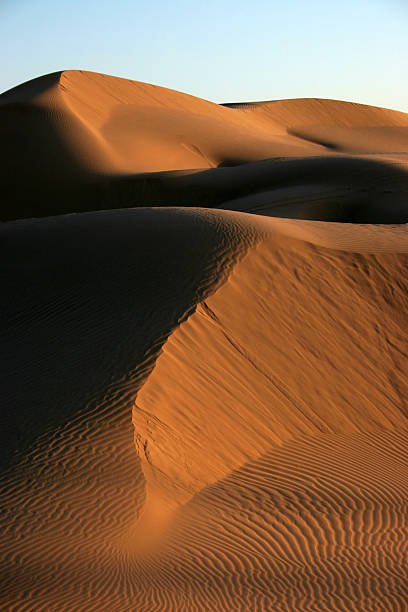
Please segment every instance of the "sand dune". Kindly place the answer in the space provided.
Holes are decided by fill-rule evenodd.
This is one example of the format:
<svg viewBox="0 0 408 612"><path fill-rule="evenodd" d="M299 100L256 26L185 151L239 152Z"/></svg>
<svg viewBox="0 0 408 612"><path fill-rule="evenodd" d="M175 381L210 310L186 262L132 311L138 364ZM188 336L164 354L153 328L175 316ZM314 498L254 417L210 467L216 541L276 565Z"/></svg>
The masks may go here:
<svg viewBox="0 0 408 612"><path fill-rule="evenodd" d="M7 329L13 348L9 353L3 398L8 409L3 480L7 530L3 542L3 605L8 609L114 610L195 609L346 609L403 609L406 481L405 340L407 229L348 226L263 218L234 212L169 209L154 209L98 213L5 224L1 238L11 257L3 266L3 284L12 300ZM139 393L131 415L134 395L147 378L162 343L176 325L155 367ZM159 527L164 531L159 540L154 537ZM237 262L227 281L225 273ZM150 252L153 241L160 251Z"/></svg>
<svg viewBox="0 0 408 612"><path fill-rule="evenodd" d="M132 410L133 397L153 365L162 342L199 301L221 281L254 233L209 212L174 210L143 210L108 212L5 224L1 229L1 244L8 257L2 257L2 285L8 297L2 336L5 358L2 391L2 462L3 472L2 503L6 527L2 543L2 605L7 609L135 609L127 586L122 593L121 565L126 576L129 570L128 533L132 531L145 500L145 485L133 439ZM94 575L87 587L86 575L90 572ZM155 252L149 247L156 242Z"/></svg>
<svg viewBox="0 0 408 612"><path fill-rule="evenodd" d="M35 79L0 96L3 187L0 276L4 296L1 323L3 365L0 460L2 531L0 551L0 608L12 611L276 611L405 611L407 607L407 560L408 442L407 395L408 229L407 114L331 100L294 100L222 106L159 87L82 71L68 71Z"/></svg>
<svg viewBox="0 0 408 612"><path fill-rule="evenodd" d="M308 242L301 242L277 235L256 248L233 271L226 285L213 296L201 303L197 310L169 339L148 382L139 394L133 416L136 431L140 433L140 446L149 448L149 469L153 466L166 485L168 468L182 492L193 493L275 446L299 436L315 436L321 433L342 434L403 428L406 423L405 398L408 392L405 380L404 346L406 338L401 314L408 306L405 272L406 254L387 253L375 254L322 250ZM208 396L211 400L211 418L208 422ZM375 232L370 241L371 249L375 243ZM408 233L405 229L406 250L408 243Z"/></svg>
<svg viewBox="0 0 408 612"><path fill-rule="evenodd" d="M231 160L247 161L283 155L302 155L307 151L321 151L322 147L305 142L278 128L277 132L258 128L254 122L227 108L187 95L155 86L82 71L66 71L29 82L5 93L0 98L0 125L2 140L1 164L6 195L4 219L86 209L111 208L109 201L101 204L104 186L109 177L131 173L213 167ZM17 157L20 165L18 173L13 168ZM27 200L32 201L32 208L27 210Z"/></svg>
<svg viewBox="0 0 408 612"><path fill-rule="evenodd" d="M408 148L408 116L403 113L345 102L325 100L289 100L230 108L161 87L84 71L65 71L30 81L0 95L1 175L4 196L1 208L2 220L91 210L158 205L224 207L237 193L257 199L260 192L269 191L273 202L276 186L276 161L292 158L290 184L299 184L299 174L304 176L303 166L297 167L297 160L317 155L323 163L319 171L319 187L324 176L324 191L332 209L334 201L364 200L360 180L354 195L337 191L344 186L344 160L333 161L330 178L326 177L326 159L331 156L348 155L351 177L347 185L353 189L356 175L361 170L384 176L382 188L391 192L386 195L386 207L396 207L395 222L408 220L401 211L401 200L407 198L406 152ZM332 220L331 215L317 214L306 205L305 217ZM266 159L272 160L260 168L256 162ZM381 193L371 194L371 200L379 201ZM228 172L219 166L236 166ZM292 216L294 210L286 212L285 216Z"/></svg>
<svg viewBox="0 0 408 612"><path fill-rule="evenodd" d="M407 475L406 466L407 432L400 431L340 436L327 435L296 440L268 452L200 492L179 512L163 545L158 567L156 558L148 563L150 581L140 579L141 590L148 583L148 601L139 607L144 610L160 609L201 610L406 610L406 517Z"/></svg>

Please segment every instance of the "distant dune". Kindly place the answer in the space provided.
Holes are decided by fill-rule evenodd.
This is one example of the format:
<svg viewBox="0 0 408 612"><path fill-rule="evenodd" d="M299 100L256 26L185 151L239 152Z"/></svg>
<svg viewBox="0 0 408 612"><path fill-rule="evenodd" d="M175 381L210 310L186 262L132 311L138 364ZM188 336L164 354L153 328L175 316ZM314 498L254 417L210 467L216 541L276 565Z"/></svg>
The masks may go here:
<svg viewBox="0 0 408 612"><path fill-rule="evenodd" d="M171 205L242 208L241 196L247 198L244 208L250 210L265 204L265 191L270 205L276 207L278 216L300 216L323 220L389 222L408 221L404 205L408 194L406 167L408 144L408 114L346 102L312 99L269 102L230 108L164 88L89 72L67 71L41 77L0 95L1 175L3 190L1 219L8 219L133 206ZM312 173L301 159L316 156ZM374 219L368 217L366 207L373 209ZM322 198L329 206L321 206Z"/></svg>
<svg viewBox="0 0 408 612"><path fill-rule="evenodd" d="M2 304L1 487L0 608L13 611L186 611L405 611L407 607L408 428L407 411L408 331L408 114L340 101L309 99L219 105L156 86L83 71L67 71L35 79L0 95L1 168L3 191L0 231Z"/></svg>

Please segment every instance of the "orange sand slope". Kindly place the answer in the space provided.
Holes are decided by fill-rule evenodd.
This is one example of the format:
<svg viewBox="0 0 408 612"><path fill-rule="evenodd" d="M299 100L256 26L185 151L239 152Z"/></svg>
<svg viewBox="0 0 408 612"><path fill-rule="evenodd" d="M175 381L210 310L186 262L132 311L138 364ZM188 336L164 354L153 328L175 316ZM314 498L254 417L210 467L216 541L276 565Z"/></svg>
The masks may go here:
<svg viewBox="0 0 408 612"><path fill-rule="evenodd" d="M3 192L1 215L2 220L92 210L151 205L200 206L243 209L242 197L246 197L245 210L265 209L266 200L279 216L299 216L313 219L364 222L399 222L408 220L404 207L407 195L408 114L352 103L316 99L292 100L243 105L231 108L160 87L90 72L66 71L45 76L16 87L0 96L1 178ZM316 157L312 171L301 162L305 158Z"/></svg>
<svg viewBox="0 0 408 612"><path fill-rule="evenodd" d="M406 605L407 515L408 476L407 465L407 295L408 231L406 226L364 226L269 218L238 212L172 208L120 210L11 222L1 226L1 280L8 299L2 334L6 355L3 391L2 498L4 525L1 550L2 606L6 610L60 611L246 610L404 610Z"/></svg>
<svg viewBox="0 0 408 612"><path fill-rule="evenodd" d="M14 612L236 612L350 612L407 611L408 372L408 114L344 102L315 99L220 105L163 88L88 72L68 71L38 78L0 95L1 173L0 280L4 298L0 326L2 353L0 476L1 531L0 552L0 608Z"/></svg>

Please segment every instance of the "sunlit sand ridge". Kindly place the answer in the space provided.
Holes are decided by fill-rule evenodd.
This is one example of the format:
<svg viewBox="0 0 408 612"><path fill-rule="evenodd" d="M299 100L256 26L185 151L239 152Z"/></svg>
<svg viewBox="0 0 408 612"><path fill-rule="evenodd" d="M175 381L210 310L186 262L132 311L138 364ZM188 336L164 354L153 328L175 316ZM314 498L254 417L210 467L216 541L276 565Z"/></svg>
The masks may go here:
<svg viewBox="0 0 408 612"><path fill-rule="evenodd" d="M408 116L404 113L362 105L328 100L288 100L231 108L160 87L88 72L68 71L42 77L19 86L0 96L1 171L3 191L1 218L6 219L142 205L206 206L265 212L276 216L362 222L399 222L406 219L405 203L407 197L406 152L408 148Z"/></svg>
<svg viewBox="0 0 408 612"><path fill-rule="evenodd" d="M170 90L91 73L69 71L35 80L0 96L5 198L2 203L1 280L4 292L1 475L3 517L1 551L1 608L14 611L293 610L405 610L407 598L407 370L408 254L406 157L408 116L402 113L336 101L302 100L221 106Z"/></svg>

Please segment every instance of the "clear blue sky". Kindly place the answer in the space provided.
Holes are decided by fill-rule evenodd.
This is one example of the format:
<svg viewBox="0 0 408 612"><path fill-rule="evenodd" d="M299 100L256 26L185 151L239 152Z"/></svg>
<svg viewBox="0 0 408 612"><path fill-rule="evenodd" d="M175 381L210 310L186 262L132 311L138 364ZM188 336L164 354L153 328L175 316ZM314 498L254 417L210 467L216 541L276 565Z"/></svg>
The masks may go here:
<svg viewBox="0 0 408 612"><path fill-rule="evenodd" d="M335 98L355 101L408 111L408 0L65 0L0 0L0 51L2 60L0 92L36 76L63 69L86 69L161 85L196 95L216 102L311 97Z"/></svg>

